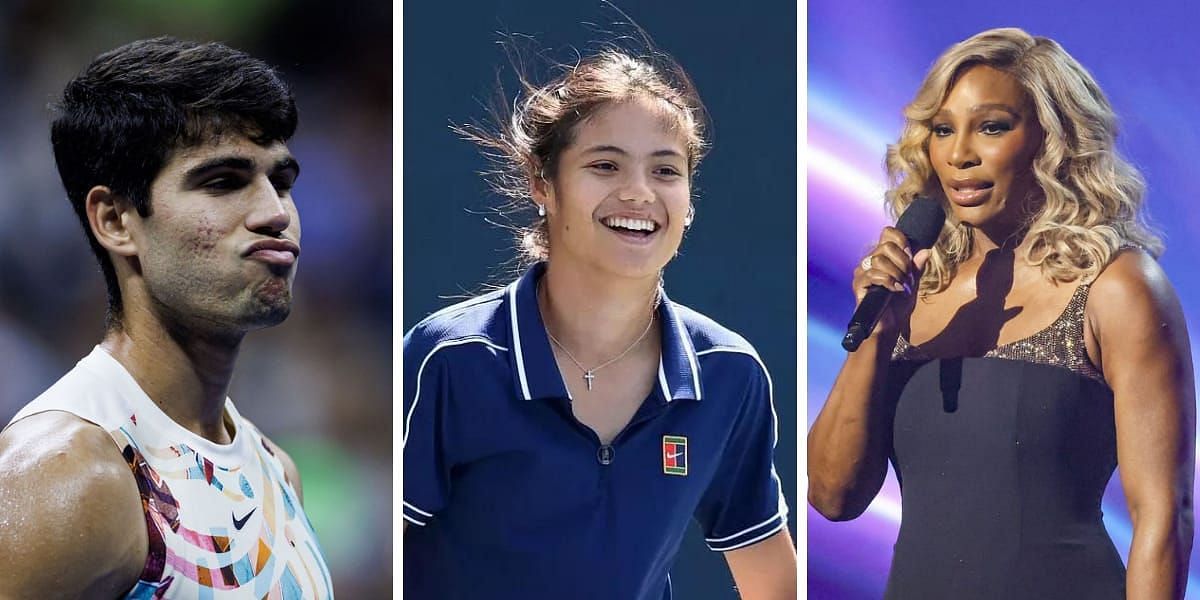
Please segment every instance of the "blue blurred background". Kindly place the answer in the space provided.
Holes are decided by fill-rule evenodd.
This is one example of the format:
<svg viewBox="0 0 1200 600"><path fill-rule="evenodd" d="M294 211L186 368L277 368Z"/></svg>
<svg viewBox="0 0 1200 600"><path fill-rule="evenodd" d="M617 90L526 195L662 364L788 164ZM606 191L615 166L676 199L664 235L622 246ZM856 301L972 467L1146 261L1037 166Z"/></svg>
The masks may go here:
<svg viewBox="0 0 1200 600"><path fill-rule="evenodd" d="M1200 9L1195 3L1068 2L1059 0L1011 0L1000 5L966 4L944 0L886 1L808 0L808 355L808 423L816 417L844 357L839 338L854 305L849 287L852 270L886 223L882 202L885 146L897 138L903 123L901 108L912 99L927 69L945 48L984 29L1012 25L1058 41L1096 77L1120 116L1119 148L1142 172L1148 183L1148 208L1152 221L1165 231L1167 250L1160 260L1180 296L1195 346L1200 334L1197 324L1200 283L1194 273L1200 214L1194 207L1200 192L1195 163L1200 151L1200 78L1200 40L1193 31ZM880 494L865 514L851 523L830 523L808 508L808 586L810 599L868 599L882 596L900 518L899 489L891 472ZM1132 530L1117 472L1106 493L1103 505L1106 526L1123 558L1127 559ZM1193 552L1188 597L1200 597L1200 552Z"/></svg>
<svg viewBox="0 0 1200 600"><path fill-rule="evenodd" d="M796 209L796 5L790 0L756 4L753 9L711 0L620 4L663 50L676 57L693 78L711 113L713 149L699 169L695 223L664 277L670 298L699 310L748 338L758 349L772 375L780 429L776 463L791 511L789 523L794 539L796 518L802 510L796 496ZM506 58L497 44L501 31L535 35L534 48L546 48L551 58L570 62L572 45L586 51L591 42L608 40L584 22L611 29L617 15L597 1L581 3L525 0L489 3L466 10L458 3L407 3L404 9L403 322L405 330L435 310L482 289L484 283L505 284L516 275L507 263L514 255L510 233L484 222L499 202L476 173L488 166L475 147L450 133L448 125L486 117L485 105L495 93L497 70L510 94L517 88ZM736 598L723 557L708 550L694 525L684 542L672 579L678 598Z"/></svg>
<svg viewBox="0 0 1200 600"><path fill-rule="evenodd" d="M61 376L103 336L104 282L59 181L49 143L49 103L95 55L135 39L167 34L182 38L222 41L274 64L295 90L301 122L290 146L304 169L294 191L304 230L304 256L297 275L294 312L282 326L247 336L229 394L242 412L292 455L302 472L306 509L329 561L338 597L381 598L391 594L391 368L392 288L391 7L384 2L299 0L115 0L98 4L66 0L3 0L0 11L0 424Z"/></svg>

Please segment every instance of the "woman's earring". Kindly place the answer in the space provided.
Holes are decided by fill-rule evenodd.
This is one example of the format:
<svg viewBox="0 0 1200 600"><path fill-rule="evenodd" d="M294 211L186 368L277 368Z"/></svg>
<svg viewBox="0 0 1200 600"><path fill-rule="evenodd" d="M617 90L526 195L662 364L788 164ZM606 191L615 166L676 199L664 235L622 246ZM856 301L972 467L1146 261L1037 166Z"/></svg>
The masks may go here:
<svg viewBox="0 0 1200 600"><path fill-rule="evenodd" d="M544 204L537 203L537 212L540 218L541 217L545 217L546 215L546 210Z"/></svg>

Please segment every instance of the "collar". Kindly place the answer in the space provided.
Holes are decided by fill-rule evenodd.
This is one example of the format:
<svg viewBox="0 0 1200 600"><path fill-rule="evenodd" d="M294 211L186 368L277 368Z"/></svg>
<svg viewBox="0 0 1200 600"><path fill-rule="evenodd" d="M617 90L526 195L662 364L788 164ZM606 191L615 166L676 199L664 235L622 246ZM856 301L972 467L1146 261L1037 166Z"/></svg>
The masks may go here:
<svg viewBox="0 0 1200 600"><path fill-rule="evenodd" d="M546 262L539 262L505 290L505 301L509 322L510 361L514 372L517 394L525 400L555 398L571 398L557 366L536 297L537 283L545 272ZM660 301L658 313L662 331L662 345L658 376L660 390L667 402L679 399L701 400L701 390L698 362L693 344L675 307L660 286Z"/></svg>

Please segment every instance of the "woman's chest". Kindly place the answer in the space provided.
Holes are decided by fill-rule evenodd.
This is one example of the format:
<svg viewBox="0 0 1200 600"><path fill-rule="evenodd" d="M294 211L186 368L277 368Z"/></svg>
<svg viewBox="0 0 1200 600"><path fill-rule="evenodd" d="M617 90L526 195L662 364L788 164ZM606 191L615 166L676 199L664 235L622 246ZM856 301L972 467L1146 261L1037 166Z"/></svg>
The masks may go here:
<svg viewBox="0 0 1200 600"><path fill-rule="evenodd" d="M918 299L909 320L905 339L912 345L920 347L927 357L982 356L996 348L1012 344L1033 336L1052 326L1067 314L1078 287L1071 285L1054 286L1046 283L1041 285L1027 285L1000 292L981 291L973 285L962 284Z"/></svg>
<svg viewBox="0 0 1200 600"><path fill-rule="evenodd" d="M627 426L644 403L654 401L652 394L658 382L658 361L645 360L625 365L613 365L610 369L593 372L575 371L560 362L560 368L571 397L570 403L574 418L594 432L602 443L608 444Z"/></svg>

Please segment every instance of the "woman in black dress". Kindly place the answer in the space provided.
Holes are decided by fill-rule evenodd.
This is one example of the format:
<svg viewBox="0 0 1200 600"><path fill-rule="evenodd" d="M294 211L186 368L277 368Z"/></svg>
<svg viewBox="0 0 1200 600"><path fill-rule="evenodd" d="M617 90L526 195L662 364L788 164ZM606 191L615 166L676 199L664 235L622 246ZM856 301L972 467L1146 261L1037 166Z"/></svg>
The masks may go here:
<svg viewBox="0 0 1200 600"><path fill-rule="evenodd" d="M952 47L937 60L908 109L902 138L888 150L888 208L897 216L920 194L941 200L948 217L934 248L912 254L903 235L889 226L856 270L852 286L859 302L872 283L898 291L871 337L847 359L809 435L809 502L824 516L838 521L858 517L879 491L890 459L901 483L903 517L885 597L893 598L1179 598L1184 594L1191 546L1195 422L1192 368L1185 322L1175 293L1155 260L1163 244L1139 219L1144 186L1139 174L1115 153L1115 114L1091 75L1055 42L1014 29L986 31ZM1101 520L1100 499L1118 461L1134 527L1127 571Z"/></svg>

